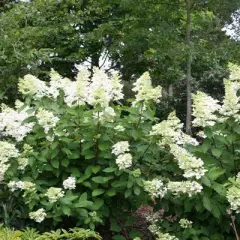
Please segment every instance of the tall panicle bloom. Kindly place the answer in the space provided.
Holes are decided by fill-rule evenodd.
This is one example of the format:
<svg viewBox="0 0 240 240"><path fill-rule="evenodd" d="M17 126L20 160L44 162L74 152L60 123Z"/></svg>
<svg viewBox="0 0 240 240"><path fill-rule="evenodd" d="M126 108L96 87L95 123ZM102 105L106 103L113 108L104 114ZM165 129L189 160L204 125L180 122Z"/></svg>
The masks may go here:
<svg viewBox="0 0 240 240"><path fill-rule="evenodd" d="M24 95L29 95L34 97L32 98L42 98L42 97L47 95L48 93L48 88L45 82L42 81L35 77L35 76L29 74L25 76L24 77L24 78L20 80L18 84L19 92L23 94Z"/></svg>
<svg viewBox="0 0 240 240"><path fill-rule="evenodd" d="M220 108L219 101L214 99L206 94L202 92L198 91L196 94L192 94L193 104L193 114L192 114L195 118L193 121L193 126L199 126L204 127L209 126L213 126L216 122L218 118L217 117L214 113L218 111Z"/></svg>
<svg viewBox="0 0 240 240"><path fill-rule="evenodd" d="M39 108L37 113L36 115L39 125L40 125L44 128L44 132L47 134L49 131L51 129L55 127L57 122L59 121L59 118L54 116L52 112L49 111L42 108Z"/></svg>
<svg viewBox="0 0 240 240"><path fill-rule="evenodd" d="M30 219L34 220L35 222L40 223L45 219L47 215L44 209L42 208L38 209L38 210L34 212L30 212L29 215Z"/></svg>
<svg viewBox="0 0 240 240"><path fill-rule="evenodd" d="M144 190L149 193L149 195L153 198L162 198L166 195L167 191L167 189L163 182L161 181L163 180L158 179L154 179L150 181L145 181L144 184Z"/></svg>
<svg viewBox="0 0 240 240"><path fill-rule="evenodd" d="M223 119L220 119L220 121L223 120L228 117L233 117L239 120L239 118L238 113L240 109L240 105L239 101L240 99L237 95L237 93L240 88L240 78L239 80L231 79L226 79L224 80L225 90L225 94L223 102L223 105L219 112L222 116L223 114Z"/></svg>
<svg viewBox="0 0 240 240"><path fill-rule="evenodd" d="M1 141L0 142L0 182L3 181L5 172L7 171L10 166L9 160L12 158L15 158L19 156L19 152L13 144L7 142Z"/></svg>
<svg viewBox="0 0 240 240"><path fill-rule="evenodd" d="M51 187L46 191L48 192L44 195L48 197L50 203L53 203L58 202L56 201L64 196L64 191L63 193L62 188L59 188Z"/></svg>
<svg viewBox="0 0 240 240"><path fill-rule="evenodd" d="M181 168L184 172L183 176L187 178L194 178L199 179L204 175L207 170L206 169L205 170L203 165L204 165L203 161L199 158L197 158L191 154L185 149L175 144L171 144L173 145L170 145L170 151L174 156L178 163L180 170Z"/></svg>
<svg viewBox="0 0 240 240"><path fill-rule="evenodd" d="M20 111L20 110L15 111L14 109L10 108L3 104L2 105L2 111L0 114L0 132L5 136L10 136L16 139L16 141L22 141L25 136L30 132L31 132L34 125L34 123L23 123L23 121L27 119L30 116L24 109Z"/></svg>
<svg viewBox="0 0 240 240"><path fill-rule="evenodd" d="M136 92L135 100L133 103L134 106L137 102L144 101L142 102L151 100L157 103L159 103L162 95L162 88L159 86L158 86L154 88L152 85L151 79L149 73L150 72L145 72L141 77L137 79L137 81L133 84L134 88L131 90L134 92Z"/></svg>
<svg viewBox="0 0 240 240"><path fill-rule="evenodd" d="M173 144L178 144L182 145L187 144L198 145L198 142L193 138L187 135L182 131L183 125L180 120L176 117L176 114L174 110L173 112L169 114L168 119L161 122L157 124L152 127L152 131L150 131L150 135L156 136L160 136L159 145L161 146Z"/></svg>

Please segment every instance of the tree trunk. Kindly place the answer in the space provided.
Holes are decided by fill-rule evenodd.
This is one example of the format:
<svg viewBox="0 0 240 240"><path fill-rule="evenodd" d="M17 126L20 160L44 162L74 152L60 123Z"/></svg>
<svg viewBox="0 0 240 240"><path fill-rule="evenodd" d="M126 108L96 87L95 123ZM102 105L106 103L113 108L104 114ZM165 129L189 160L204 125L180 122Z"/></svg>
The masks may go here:
<svg viewBox="0 0 240 240"><path fill-rule="evenodd" d="M192 105L191 92L191 78L192 80L191 71L192 62L191 43L191 0L186 0L186 10L187 14L186 31L186 42L188 49L187 69L186 76L186 82L187 100L187 104L186 123L186 132L187 134L191 134L192 133L191 124Z"/></svg>

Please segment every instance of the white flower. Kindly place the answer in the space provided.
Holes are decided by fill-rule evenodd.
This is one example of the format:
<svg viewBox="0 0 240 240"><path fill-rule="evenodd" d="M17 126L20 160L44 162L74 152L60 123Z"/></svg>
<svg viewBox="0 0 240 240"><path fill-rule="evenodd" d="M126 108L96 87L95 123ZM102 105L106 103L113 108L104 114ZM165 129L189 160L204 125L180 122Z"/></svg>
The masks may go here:
<svg viewBox="0 0 240 240"><path fill-rule="evenodd" d="M18 167L19 170L25 170L25 169L28 164L28 158L22 157L18 158L17 161L19 166Z"/></svg>
<svg viewBox="0 0 240 240"><path fill-rule="evenodd" d="M42 97L47 95L48 93L48 88L45 82L42 81L35 77L35 76L29 74L25 76L24 77L24 78L19 80L18 86L19 88L19 92L23 94L24 95L29 95L34 97L35 98L42 98Z"/></svg>
<svg viewBox="0 0 240 240"><path fill-rule="evenodd" d="M199 193L202 191L202 187L198 182L194 181L185 181L177 182L170 181L167 185L167 189L175 195L186 194L190 197Z"/></svg>
<svg viewBox="0 0 240 240"><path fill-rule="evenodd" d="M218 111L220 108L219 101L214 99L206 94L202 92L198 91L196 94L192 94L193 104L193 111L192 115L196 118L193 121L193 126L202 126L200 127L212 126L216 123L217 119L217 117L214 113Z"/></svg>
<svg viewBox="0 0 240 240"><path fill-rule="evenodd" d="M179 223L181 227L185 229L188 228L192 228L192 224L193 222L188 220L188 219L183 218L181 219L180 219Z"/></svg>
<svg viewBox="0 0 240 240"><path fill-rule="evenodd" d="M37 112L36 116L38 120L39 125L40 125L44 128L44 132L47 134L48 133L50 129L55 127L57 122L59 121L59 118L54 116L53 113L42 108L39 108L38 113Z"/></svg>
<svg viewBox="0 0 240 240"><path fill-rule="evenodd" d="M0 142L0 182L3 181L5 172L7 171L10 166L9 161L11 158L15 158L19 156L19 152L18 151L13 144L7 142L1 141Z"/></svg>
<svg viewBox="0 0 240 240"><path fill-rule="evenodd" d="M155 88L152 87L152 84L150 76L148 72L146 72L133 84L134 88L133 87L132 91L136 92L135 100L133 103L134 106L137 102L143 101L147 101L151 100L157 103L161 101L158 99L160 99L162 95L162 89L159 85Z"/></svg>
<svg viewBox="0 0 240 240"><path fill-rule="evenodd" d="M144 190L149 193L149 195L153 198L163 198L167 192L167 188L166 187L163 183L162 180L158 179L154 179L150 181L145 181L144 184Z"/></svg>
<svg viewBox="0 0 240 240"><path fill-rule="evenodd" d="M76 178L74 177L68 177L67 179L63 181L63 188L66 189L72 190L76 188Z"/></svg>
<svg viewBox="0 0 240 240"><path fill-rule="evenodd" d="M236 187L237 186L233 186L229 188L227 192L227 199L230 204L232 210L236 211L238 214L240 211L240 188Z"/></svg>
<svg viewBox="0 0 240 240"><path fill-rule="evenodd" d="M116 161L116 165L117 164L120 170L123 170L128 168L132 166L132 157L130 153L123 153L125 154L121 154L117 157Z"/></svg>
<svg viewBox="0 0 240 240"><path fill-rule="evenodd" d="M16 139L16 141L22 141L25 136L30 132L31 132L34 125L34 123L23 123L23 121L27 119L30 115L24 110L20 111L14 111L16 110L10 108L3 104L2 105L2 111L0 114L0 133L1 131L4 136L10 136Z"/></svg>
<svg viewBox="0 0 240 240"><path fill-rule="evenodd" d="M193 138L186 134L182 132L183 125L180 120L176 117L176 114L174 110L173 112L169 114L168 119L161 122L157 124L152 127L152 131L150 131L150 135L158 136L161 138L159 142L160 147L161 146L173 144L185 145L186 144L198 145L198 142Z"/></svg>
<svg viewBox="0 0 240 240"><path fill-rule="evenodd" d="M51 187L46 191L48 192L44 195L48 197L50 203L55 203L56 201L64 196L64 191L63 193L62 188L59 188Z"/></svg>
<svg viewBox="0 0 240 240"><path fill-rule="evenodd" d="M129 145L128 141L121 141L112 146L112 153L117 156L121 154L129 151Z"/></svg>
<svg viewBox="0 0 240 240"><path fill-rule="evenodd" d="M29 215L30 219L32 219L37 222L40 223L45 219L47 215L44 209L42 208L40 208L40 209L34 212L30 212Z"/></svg>
<svg viewBox="0 0 240 240"><path fill-rule="evenodd" d="M114 131L115 130L119 132L122 132L126 129L122 126L120 125L116 125L118 126L114 127Z"/></svg>
<svg viewBox="0 0 240 240"><path fill-rule="evenodd" d="M203 168L204 163L203 162L200 158L196 158L185 149L175 144L171 144L170 147L171 148L170 151L174 156L178 162L179 168L183 170L184 170L184 172L183 176L187 178L191 178L193 177L197 179L199 179L204 175L207 170Z"/></svg>

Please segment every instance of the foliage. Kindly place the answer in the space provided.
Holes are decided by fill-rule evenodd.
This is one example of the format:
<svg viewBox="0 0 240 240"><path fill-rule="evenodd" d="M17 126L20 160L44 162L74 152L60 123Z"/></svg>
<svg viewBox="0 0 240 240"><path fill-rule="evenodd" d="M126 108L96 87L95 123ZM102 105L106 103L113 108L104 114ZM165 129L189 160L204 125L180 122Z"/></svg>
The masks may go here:
<svg viewBox="0 0 240 240"><path fill-rule="evenodd" d="M0 234L1 240L80 240L93 239L100 240L102 239L98 234L93 231L79 228L70 229L69 231L64 230L60 230L48 232L41 234L34 229L32 229L28 228L22 231L17 230L15 231L8 228L5 228L1 227L0 230Z"/></svg>
<svg viewBox="0 0 240 240"><path fill-rule="evenodd" d="M149 74L145 73L135 82L133 90L136 94L135 99L131 99L131 107L121 104L122 95L122 85L117 74L108 75L96 68L92 77L90 72L78 66L79 72L75 81L64 78L52 70L50 83L47 84L31 75L27 75L19 81L19 90L25 98L25 102L16 101L16 110L3 105L0 116L1 130L5 140L0 142L1 153L0 158L2 171L0 175L8 189L10 196L29 213L29 218L41 224L36 225L45 228L52 225L66 227L79 226L93 229L100 224L110 221L110 230L113 234L114 239L118 239L125 226L130 226L134 223L127 218L144 203L152 204L160 198L163 204L175 195L189 197L200 193L202 188L199 182L205 171L202 161L189 153L184 147L187 143L198 144L196 140L182 132L183 125L173 112L169 115L168 119L158 123L158 119L154 117L154 103L160 102L161 88L152 86ZM140 235L134 229L129 236L133 238Z"/></svg>

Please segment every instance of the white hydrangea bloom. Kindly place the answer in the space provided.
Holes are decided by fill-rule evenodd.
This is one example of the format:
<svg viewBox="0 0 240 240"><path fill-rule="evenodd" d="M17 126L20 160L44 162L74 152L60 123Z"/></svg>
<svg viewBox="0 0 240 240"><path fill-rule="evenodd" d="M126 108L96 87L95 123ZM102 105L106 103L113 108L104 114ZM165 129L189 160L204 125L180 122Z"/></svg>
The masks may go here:
<svg viewBox="0 0 240 240"><path fill-rule="evenodd" d="M35 189L35 184L31 182L27 181L10 181L8 184L8 188L13 192L17 190L24 190L29 192L30 191L36 190Z"/></svg>
<svg viewBox="0 0 240 240"><path fill-rule="evenodd" d="M190 228L192 228L192 224L193 222L188 220L188 219L183 218L181 219L180 219L179 223L181 227L185 229Z"/></svg>
<svg viewBox="0 0 240 240"><path fill-rule="evenodd" d="M7 142L1 141L0 142L0 182L4 179L4 175L7 170L8 169L10 165L8 163L11 158L15 158L19 156L19 152L13 144Z"/></svg>
<svg viewBox="0 0 240 240"><path fill-rule="evenodd" d="M173 145L170 145L170 151L174 156L178 162L179 168L183 170L184 170L184 172L183 176L187 178L194 178L199 179L204 175L207 170L206 169L205 170L203 165L204 165L203 161L199 158L196 158L185 149L175 144L171 144Z"/></svg>
<svg viewBox="0 0 240 240"><path fill-rule="evenodd" d="M24 95L29 95L34 97L35 98L41 98L44 96L48 95L48 88L45 82L42 81L35 77L35 76L29 74L25 76L24 77L24 78L20 80L18 84L19 92L23 94Z"/></svg>
<svg viewBox="0 0 240 240"><path fill-rule="evenodd" d="M240 211L240 188L236 187L237 186L233 186L229 188L227 192L227 199L230 204L232 210L236 211L236 213L239 213Z"/></svg>
<svg viewBox="0 0 240 240"><path fill-rule="evenodd" d="M123 126L119 125L118 124L115 128L114 126L114 130L119 131L117 132L121 132L125 131L125 128Z"/></svg>
<svg viewBox="0 0 240 240"><path fill-rule="evenodd" d="M113 108L111 107L106 107L103 111L96 113L95 112L93 116L95 119L99 119L101 123L108 122L114 122L114 121L116 114Z"/></svg>
<svg viewBox="0 0 240 240"><path fill-rule="evenodd" d="M45 219L47 215L44 209L42 208L40 208L40 209L34 212L30 212L29 215L30 219L31 219L39 223L40 223Z"/></svg>
<svg viewBox="0 0 240 240"><path fill-rule="evenodd" d="M123 99L124 97L123 92L122 94L123 88L123 84L121 83L119 74L117 72L113 72L112 77L112 88L111 92L112 100L115 101Z"/></svg>
<svg viewBox="0 0 240 240"><path fill-rule="evenodd" d="M166 187L162 181L163 180L158 179L154 179L150 181L145 181L144 184L144 190L149 193L149 195L153 198L163 198L167 192L167 188Z"/></svg>
<svg viewBox="0 0 240 240"><path fill-rule="evenodd" d="M112 146L112 153L117 156L124 153L129 151L129 145L128 141L121 141Z"/></svg>
<svg viewBox="0 0 240 240"><path fill-rule="evenodd" d="M26 168L29 162L28 163L28 158L23 157L19 157L17 160L18 164L18 169L24 171Z"/></svg>
<svg viewBox="0 0 240 240"><path fill-rule="evenodd" d="M63 88L64 87L63 83L64 83L62 76L59 74L53 69L51 69L50 76L50 80L51 78L49 85L47 94L48 96L53 98L56 99L59 95L59 90Z"/></svg>
<svg viewBox="0 0 240 240"><path fill-rule="evenodd" d="M157 236L156 240L178 240L178 238L175 238L177 237L171 235L168 233L163 233L159 232L157 235Z"/></svg>
<svg viewBox="0 0 240 240"><path fill-rule="evenodd" d="M193 138L186 134L182 132L183 125L180 120L176 117L176 114L174 110L173 112L169 114L168 119L161 122L157 124L152 127L152 131L150 131L150 135L152 135L161 137L161 141L160 139L159 144L161 146L173 144L178 144L182 145L187 144L198 145L198 142Z"/></svg>
<svg viewBox="0 0 240 240"><path fill-rule="evenodd" d="M44 132L47 134L48 133L50 129L55 127L57 122L59 121L59 118L54 116L55 115L51 112L42 108L39 108L37 113L36 116L38 120L39 125L40 125L44 128Z"/></svg>
<svg viewBox="0 0 240 240"><path fill-rule="evenodd" d="M0 132L5 136L10 136L16 139L16 141L22 141L25 136L30 132L31 132L34 125L34 123L23 123L23 121L27 119L30 115L24 110L20 111L15 111L14 109L10 108L3 104L2 105L2 111L0 114Z"/></svg>
<svg viewBox="0 0 240 240"><path fill-rule="evenodd" d="M198 182L194 181L183 181L179 182L170 181L167 185L167 189L175 195L186 194L188 194L189 197L193 197L192 196L197 194L201 192L203 188L202 187Z"/></svg>
<svg viewBox="0 0 240 240"><path fill-rule="evenodd" d="M147 101L151 100L157 103L161 102L160 101L159 99L160 99L162 95L162 89L159 85L155 88L153 88L149 72L145 72L141 77L137 79L137 81L133 84L134 88L133 87L132 91L136 92L135 100L133 103L134 106L137 102L143 101Z"/></svg>
<svg viewBox="0 0 240 240"><path fill-rule="evenodd" d="M219 112L222 116L223 114L223 120L228 117L234 117L239 120L239 118L238 113L240 108L239 97L237 96L237 92L240 88L240 81L235 81L230 79L228 80L224 80L225 90L225 94L223 102L223 106L221 108ZM221 118L220 121L222 120Z"/></svg>
<svg viewBox="0 0 240 240"><path fill-rule="evenodd" d="M63 193L62 188L59 188L51 187L46 191L48 192L44 195L48 197L50 203L55 203L56 201L64 196L64 191Z"/></svg>
<svg viewBox="0 0 240 240"><path fill-rule="evenodd" d="M204 127L209 126L213 126L216 122L218 118L217 117L214 113L220 109L219 101L214 99L206 94L202 92L198 91L196 94L192 94L193 104L193 112L192 114L195 118L192 123L193 123L193 126L199 126Z"/></svg>
<svg viewBox="0 0 240 240"><path fill-rule="evenodd" d="M63 188L66 189L72 190L76 188L76 178L74 177L68 177L67 179L63 181Z"/></svg>
<svg viewBox="0 0 240 240"><path fill-rule="evenodd" d="M117 164L120 170L123 170L128 168L132 166L132 157L130 153L123 153L125 154L121 154L117 157L116 161L116 165Z"/></svg>

